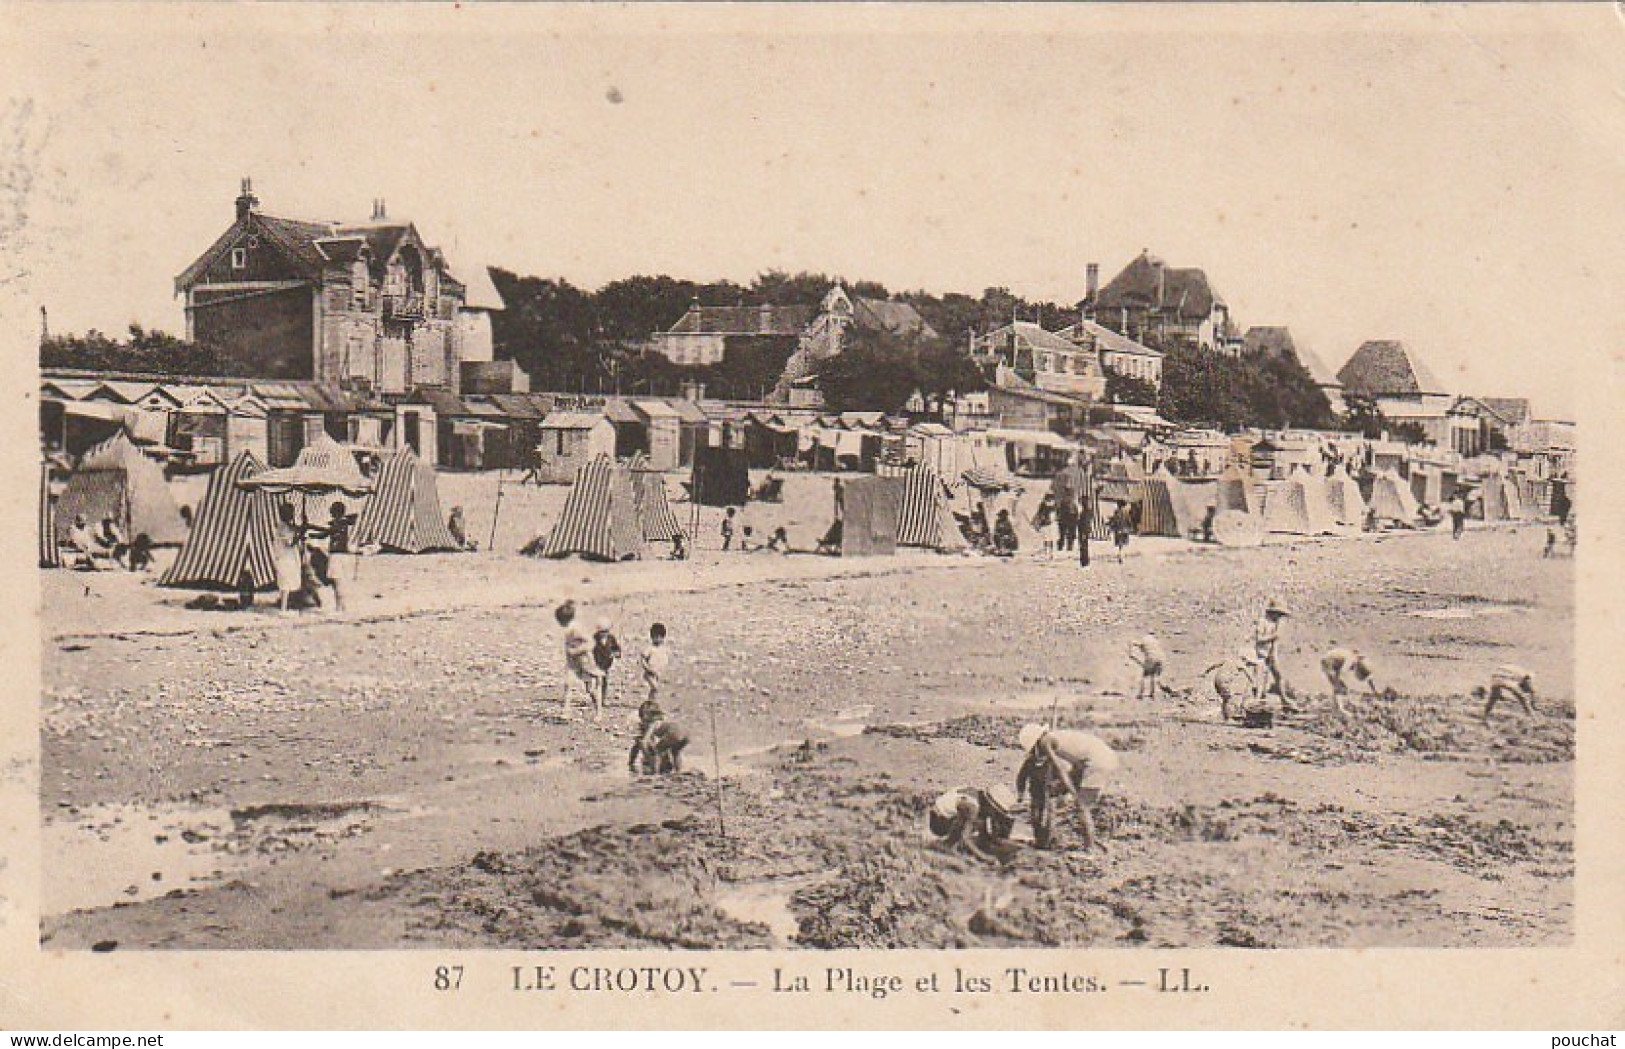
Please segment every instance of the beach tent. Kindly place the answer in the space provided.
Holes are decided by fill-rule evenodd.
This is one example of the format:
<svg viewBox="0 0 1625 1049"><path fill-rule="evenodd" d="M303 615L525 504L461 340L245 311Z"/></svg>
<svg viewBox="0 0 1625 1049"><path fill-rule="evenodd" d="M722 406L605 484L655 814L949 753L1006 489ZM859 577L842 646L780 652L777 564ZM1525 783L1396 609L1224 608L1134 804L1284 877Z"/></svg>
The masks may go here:
<svg viewBox="0 0 1625 1049"><path fill-rule="evenodd" d="M678 536L685 534L677 517L670 504L663 475L649 468L645 457L638 455L633 458L628 468L631 474L638 517L644 540L669 542Z"/></svg>
<svg viewBox="0 0 1625 1049"><path fill-rule="evenodd" d="M1516 485L1504 475L1499 473L1482 476L1479 492L1483 518L1487 521L1519 520L1523 515L1522 503Z"/></svg>
<svg viewBox="0 0 1625 1049"><path fill-rule="evenodd" d="M719 507L744 506L748 500L750 484L746 451L742 448L720 447L696 448L692 471L691 500L697 505Z"/></svg>
<svg viewBox="0 0 1625 1049"><path fill-rule="evenodd" d="M58 540L64 540L77 514L82 516L93 529L106 517L112 517L128 540L143 532L155 546L181 543L188 534L160 467L142 454L122 430L85 453L57 502L55 527Z"/></svg>
<svg viewBox="0 0 1625 1049"><path fill-rule="evenodd" d="M1317 478L1296 471L1286 479L1271 482L1266 486L1262 517L1265 529L1269 532L1302 535L1317 535L1335 531L1331 509L1324 489Z"/></svg>
<svg viewBox="0 0 1625 1049"><path fill-rule="evenodd" d="M236 590L245 570L257 591L274 586L273 552L275 500L269 493L244 489L239 482L266 469L254 454L245 450L211 474L205 493L197 509L192 530L176 559L159 579L159 586Z"/></svg>
<svg viewBox="0 0 1625 1049"><path fill-rule="evenodd" d="M955 551L963 549L966 543L952 515L944 488L937 472L926 466L919 466L897 475L902 482L898 519L896 545L922 547L943 551Z"/></svg>
<svg viewBox="0 0 1625 1049"><path fill-rule="evenodd" d="M1408 526L1414 524L1417 514L1417 506L1413 495L1407 483L1390 469L1377 474L1373 480L1369 508L1378 519L1395 521Z"/></svg>
<svg viewBox="0 0 1625 1049"><path fill-rule="evenodd" d="M1165 536L1178 538L1185 534L1175 509L1170 492L1170 483L1165 476L1154 476L1146 480L1134 482L1133 486L1139 493L1140 518L1138 524L1138 534L1145 536Z"/></svg>
<svg viewBox="0 0 1625 1049"><path fill-rule="evenodd" d="M1442 505L1445 498L1442 472L1435 468L1419 466L1414 466L1411 470L1409 481L1412 494L1418 503L1424 503L1436 507Z"/></svg>
<svg viewBox="0 0 1625 1049"><path fill-rule="evenodd" d="M51 491L50 468L48 464L42 464L41 473L38 529L38 541L39 545L38 558L39 566L43 568L61 567L62 561L58 547L55 523L55 501Z"/></svg>
<svg viewBox="0 0 1625 1049"><path fill-rule="evenodd" d="M842 492L841 556L869 556L893 554L898 543L898 528L904 485L900 478L860 477L846 480Z"/></svg>
<svg viewBox="0 0 1625 1049"><path fill-rule="evenodd" d="M1209 508L1217 505L1217 483L1213 481L1186 481L1166 476L1161 479L1167 489L1179 536L1188 536L1195 530L1199 530Z"/></svg>
<svg viewBox="0 0 1625 1049"><path fill-rule="evenodd" d="M608 456L602 456L579 468L568 499L542 550L544 557L559 558L575 554L596 560L617 561L638 557L642 553L643 527L638 515L637 500L630 471L616 466Z"/></svg>
<svg viewBox="0 0 1625 1049"><path fill-rule="evenodd" d="M1357 482L1347 471L1339 469L1325 480L1327 498L1333 521L1339 525L1358 527L1363 525L1366 507Z"/></svg>
<svg viewBox="0 0 1625 1049"><path fill-rule="evenodd" d="M411 554L440 550L457 550L459 545L448 529L442 514L434 468L406 449L383 456L373 493L360 511L351 542L355 547L377 546L386 551Z"/></svg>
<svg viewBox="0 0 1625 1049"><path fill-rule="evenodd" d="M1250 477L1242 467L1233 464L1224 470L1217 483L1216 504L1220 512L1229 511L1239 511L1245 513L1251 513L1258 509L1257 500Z"/></svg>

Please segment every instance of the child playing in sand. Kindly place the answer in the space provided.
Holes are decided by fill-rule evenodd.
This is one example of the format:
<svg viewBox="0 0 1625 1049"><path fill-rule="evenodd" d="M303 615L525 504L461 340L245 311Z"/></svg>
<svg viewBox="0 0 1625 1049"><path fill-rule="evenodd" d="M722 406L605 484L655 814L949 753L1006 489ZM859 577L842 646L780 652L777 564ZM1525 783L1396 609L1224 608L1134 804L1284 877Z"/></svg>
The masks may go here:
<svg viewBox="0 0 1625 1049"><path fill-rule="evenodd" d="M602 674L593 658L593 638L577 624L577 610L573 601L566 601L555 610L555 617L563 632L566 677L563 696L562 712L565 717L569 717L571 704L570 695L572 677L581 685L599 717L602 712Z"/></svg>
<svg viewBox="0 0 1625 1049"><path fill-rule="evenodd" d="M612 624L608 618L598 620L593 637L593 661L601 673L599 710L609 705L610 681L610 672L614 664L621 654L622 648L612 629Z"/></svg>
<svg viewBox="0 0 1625 1049"><path fill-rule="evenodd" d="M1534 706L1536 691L1530 671L1516 665L1503 665L1495 670L1489 687L1477 686L1472 693L1474 697L1485 702L1483 718L1487 725L1497 703L1503 700L1513 700L1519 703L1525 714L1532 716L1536 713Z"/></svg>
<svg viewBox="0 0 1625 1049"><path fill-rule="evenodd" d="M673 774L681 772L682 753L689 741L687 733L676 723L667 720L659 704L652 700L647 700L639 706L638 735L629 753L628 770L635 774L642 772L646 774Z"/></svg>
<svg viewBox="0 0 1625 1049"><path fill-rule="evenodd" d="M1154 631L1148 631L1144 636L1131 643L1129 650L1131 660L1140 667L1141 673L1140 683L1136 698L1155 699L1166 660L1166 654Z"/></svg>
<svg viewBox="0 0 1625 1049"><path fill-rule="evenodd" d="M640 668L647 691L647 700L651 702L656 701L661 692L670 659L670 652L665 646L667 635L667 628L663 623L657 622L651 625L649 632L650 646L640 655Z"/></svg>
<svg viewBox="0 0 1625 1049"><path fill-rule="evenodd" d="M789 554L787 529L783 526L778 526L772 533L765 548L771 552L777 552L783 554Z"/></svg>
<svg viewBox="0 0 1625 1049"><path fill-rule="evenodd" d="M1364 655L1357 650L1339 646L1330 650L1322 657L1321 668L1332 689L1332 701L1337 713L1345 713L1343 700L1350 692L1349 684L1343 678L1345 671L1357 682L1361 683L1373 696L1379 695L1380 691Z"/></svg>

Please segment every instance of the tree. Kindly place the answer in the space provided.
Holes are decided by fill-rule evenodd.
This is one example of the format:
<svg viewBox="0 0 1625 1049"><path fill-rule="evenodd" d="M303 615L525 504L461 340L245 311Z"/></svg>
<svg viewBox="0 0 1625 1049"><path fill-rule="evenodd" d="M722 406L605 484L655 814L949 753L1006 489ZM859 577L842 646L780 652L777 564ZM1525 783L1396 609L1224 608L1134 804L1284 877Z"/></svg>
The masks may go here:
<svg viewBox="0 0 1625 1049"><path fill-rule="evenodd" d="M1158 403L1159 394L1157 388L1150 382L1141 378L1107 368L1105 372L1106 384L1106 396L1112 403L1148 406L1155 408Z"/></svg>
<svg viewBox="0 0 1625 1049"><path fill-rule="evenodd" d="M82 336L62 335L42 338L39 349L39 363L42 368L67 368L103 372L127 372L169 376L234 377L248 375L247 371L220 347L208 342L190 342L165 332L146 329L138 323L131 323L125 340L116 340L94 329Z"/></svg>
<svg viewBox="0 0 1625 1049"><path fill-rule="evenodd" d="M1375 399L1365 395L1353 393L1345 393L1344 397L1345 411L1340 424L1342 430L1358 433L1368 439L1376 439L1381 436L1385 427L1385 419Z"/></svg>
<svg viewBox="0 0 1625 1049"><path fill-rule="evenodd" d="M941 415L947 402L958 395L980 391L987 388L987 378L983 371L965 351L948 338L940 336L936 339L923 341L918 345L915 355L916 385L923 398L936 414Z"/></svg>
<svg viewBox="0 0 1625 1049"><path fill-rule="evenodd" d="M900 410L917 388L919 373L916 347L912 342L890 333L858 328L848 334L841 353L822 362L819 367L818 382L826 404L833 411L870 411L895 412Z"/></svg>

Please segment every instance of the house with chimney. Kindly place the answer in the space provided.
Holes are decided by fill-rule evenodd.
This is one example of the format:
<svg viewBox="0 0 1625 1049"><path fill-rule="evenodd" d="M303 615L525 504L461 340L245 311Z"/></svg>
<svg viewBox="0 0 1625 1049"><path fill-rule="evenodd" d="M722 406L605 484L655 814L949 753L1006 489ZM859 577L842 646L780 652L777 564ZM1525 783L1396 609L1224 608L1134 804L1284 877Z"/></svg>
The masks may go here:
<svg viewBox="0 0 1625 1049"><path fill-rule="evenodd" d="M386 394L401 394L423 385L459 390L463 361L491 360L490 313L503 307L499 296L482 273L478 298L470 301L468 284L452 270L440 249L426 242L412 222L390 218L381 199L366 222L315 221L277 217L263 212L249 180L244 178L231 225L174 281L176 294L184 296L188 339L218 344L225 356L254 378L315 381Z"/></svg>
<svg viewBox="0 0 1625 1049"><path fill-rule="evenodd" d="M1097 358L1103 371L1139 379L1157 389L1161 387L1163 364L1162 352L1137 342L1082 315L1077 322L1052 333Z"/></svg>
<svg viewBox="0 0 1625 1049"><path fill-rule="evenodd" d="M1031 322L1015 321L971 340L971 358L991 371L993 387L1011 387L1019 379L1041 391L1098 401L1105 400L1106 381L1099 352L1093 345L1082 345Z"/></svg>
<svg viewBox="0 0 1625 1049"><path fill-rule="evenodd" d="M1239 352L1241 341L1231 319L1229 308L1201 268L1174 268L1144 250L1105 285L1096 290L1098 267L1092 263L1088 270L1088 291L1078 306L1086 318L1139 343L1154 342L1164 346L1175 343L1224 352Z"/></svg>

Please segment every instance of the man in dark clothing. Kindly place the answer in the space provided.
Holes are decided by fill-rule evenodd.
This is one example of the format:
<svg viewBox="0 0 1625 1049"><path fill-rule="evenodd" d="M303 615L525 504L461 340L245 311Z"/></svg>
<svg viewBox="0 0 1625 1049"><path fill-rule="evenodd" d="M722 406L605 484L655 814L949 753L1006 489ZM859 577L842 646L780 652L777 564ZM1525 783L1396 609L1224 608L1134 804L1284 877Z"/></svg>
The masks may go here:
<svg viewBox="0 0 1625 1049"><path fill-rule="evenodd" d="M1076 541L1081 540L1087 551L1088 530L1087 517L1081 515L1080 508L1087 505L1088 494L1087 489L1088 479L1081 454L1058 473L1052 481L1050 494L1054 502L1059 532L1057 548L1063 552L1071 551Z"/></svg>

